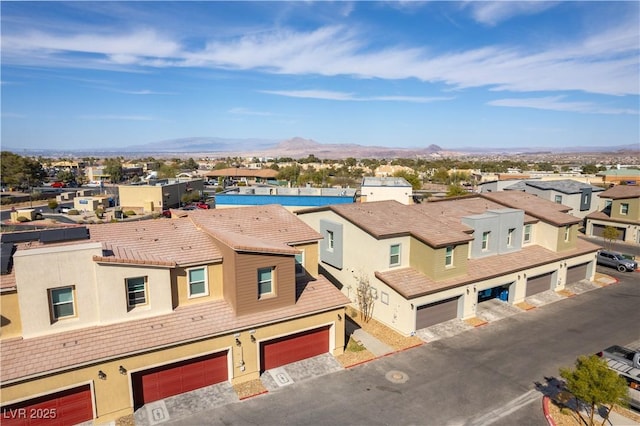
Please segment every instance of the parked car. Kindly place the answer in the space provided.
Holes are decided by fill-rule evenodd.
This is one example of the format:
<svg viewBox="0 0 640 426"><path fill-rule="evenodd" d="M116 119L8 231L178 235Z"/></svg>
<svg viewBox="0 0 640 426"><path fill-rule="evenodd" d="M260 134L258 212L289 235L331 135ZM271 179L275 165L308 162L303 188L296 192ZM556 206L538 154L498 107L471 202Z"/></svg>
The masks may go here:
<svg viewBox="0 0 640 426"><path fill-rule="evenodd" d="M620 272L631 271L635 271L638 267L637 261L630 259L619 253L614 252L610 251L600 250L597 254L597 264L598 264L615 268Z"/></svg>
<svg viewBox="0 0 640 426"><path fill-rule="evenodd" d="M64 188L66 186L64 182L57 181L59 182L53 182L51 185L51 187L56 188Z"/></svg>
<svg viewBox="0 0 640 426"><path fill-rule="evenodd" d="M195 204L198 209L210 209L210 206L207 204L203 202L200 202Z"/></svg>
<svg viewBox="0 0 640 426"><path fill-rule="evenodd" d="M172 217L171 212L170 210L163 210L161 214L165 217L170 218Z"/></svg>

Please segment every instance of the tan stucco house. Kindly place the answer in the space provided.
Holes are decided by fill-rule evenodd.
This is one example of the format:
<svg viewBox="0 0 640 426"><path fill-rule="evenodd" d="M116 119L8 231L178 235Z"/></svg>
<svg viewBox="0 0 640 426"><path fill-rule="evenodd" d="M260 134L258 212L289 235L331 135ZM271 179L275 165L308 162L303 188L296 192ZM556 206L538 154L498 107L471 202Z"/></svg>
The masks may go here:
<svg viewBox="0 0 640 426"><path fill-rule="evenodd" d="M327 275L358 308L357 291L363 281L370 284L373 301L373 318L408 336L420 329L455 318L469 319L475 316L477 305L486 298L499 296L509 303L516 304L537 293L563 290L566 283L593 278L595 271L595 253L600 247L577 238L580 219L567 214L568 207L519 192L500 192L404 206L395 200L347 205L335 205L298 211L298 217L322 234L319 254L321 273Z"/></svg>
<svg viewBox="0 0 640 426"><path fill-rule="evenodd" d="M585 231L586 235L594 237L602 237L606 226L611 226L618 229L617 240L632 243L640 243L640 186L634 185L617 185L599 194L600 203L598 211L593 212L586 217L586 222Z"/></svg>
<svg viewBox="0 0 640 426"><path fill-rule="evenodd" d="M91 421L104 425L150 402L216 383L238 384L255 379L266 370L323 353L342 354L344 346L344 308L349 300L318 272L318 242L322 236L281 206L272 205L219 211L215 210L185 212L179 217L58 229L25 235L4 234L2 242L3 263L0 296L2 312L0 370L2 413L23 409L56 407L58 424L75 424Z"/></svg>

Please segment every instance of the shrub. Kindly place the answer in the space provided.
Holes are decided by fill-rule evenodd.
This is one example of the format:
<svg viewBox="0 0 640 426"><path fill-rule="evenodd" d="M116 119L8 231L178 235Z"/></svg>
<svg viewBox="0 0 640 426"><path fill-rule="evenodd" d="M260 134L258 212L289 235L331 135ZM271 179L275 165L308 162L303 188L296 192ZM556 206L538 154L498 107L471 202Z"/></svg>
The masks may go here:
<svg viewBox="0 0 640 426"><path fill-rule="evenodd" d="M78 210L74 209L70 209L67 214L70 215L78 215L80 214Z"/></svg>
<svg viewBox="0 0 640 426"><path fill-rule="evenodd" d="M128 216L135 216L136 214L136 212L132 210L127 210L129 211L123 211L123 213L125 217Z"/></svg>
<svg viewBox="0 0 640 426"><path fill-rule="evenodd" d="M19 216L18 218L17 216L17 221L21 223L28 222L31 220L29 219L28 218L23 216Z"/></svg>

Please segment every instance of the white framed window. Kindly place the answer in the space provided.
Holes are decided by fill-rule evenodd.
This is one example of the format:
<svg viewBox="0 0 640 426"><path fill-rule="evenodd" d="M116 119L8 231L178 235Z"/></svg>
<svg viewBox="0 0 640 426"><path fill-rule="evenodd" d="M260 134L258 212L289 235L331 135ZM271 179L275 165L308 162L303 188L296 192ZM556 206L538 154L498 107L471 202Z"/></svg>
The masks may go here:
<svg viewBox="0 0 640 426"><path fill-rule="evenodd" d="M274 268L272 267L258 269L258 298L262 298L266 296L272 295L274 292L274 287L273 276Z"/></svg>
<svg viewBox="0 0 640 426"><path fill-rule="evenodd" d="M620 208L620 214L623 215L628 215L629 209L629 204L627 203L621 203Z"/></svg>
<svg viewBox="0 0 640 426"><path fill-rule="evenodd" d="M300 253L296 254L295 257L295 275L298 276L304 276L305 274L304 261L304 255L305 253L303 249Z"/></svg>
<svg viewBox="0 0 640 426"><path fill-rule="evenodd" d="M509 230L508 228L507 241L507 245L508 247L512 247L513 245L513 237L515 232L515 228L510 228Z"/></svg>
<svg viewBox="0 0 640 426"><path fill-rule="evenodd" d="M485 251L489 249L489 243L490 231L484 231L482 235L482 242L481 247L483 251Z"/></svg>
<svg viewBox="0 0 640 426"><path fill-rule="evenodd" d="M528 224L524 226L523 238L523 242L525 243L529 243L531 242L532 232L531 234L532 229L532 225L530 224Z"/></svg>
<svg viewBox="0 0 640 426"><path fill-rule="evenodd" d="M329 251L333 251L335 242L334 236L334 232L330 230L327 230L327 248Z"/></svg>
<svg viewBox="0 0 640 426"><path fill-rule="evenodd" d="M126 278L127 294L127 299L128 307L134 307L147 304L147 277L136 277L132 278Z"/></svg>
<svg viewBox="0 0 640 426"><path fill-rule="evenodd" d="M447 246L445 250L445 267L449 267L453 266L453 261L454 247L452 246Z"/></svg>
<svg viewBox="0 0 640 426"><path fill-rule="evenodd" d="M390 246L390 255L389 262L390 266L396 266L400 265L401 258L400 257L400 244L394 244Z"/></svg>
<svg viewBox="0 0 640 426"><path fill-rule="evenodd" d="M565 226L564 233L564 241L567 242L570 240L570 226Z"/></svg>
<svg viewBox="0 0 640 426"><path fill-rule="evenodd" d="M51 309L51 314L53 321L57 321L61 319L75 317L74 290L73 285L65 287L50 289L49 294Z"/></svg>
<svg viewBox="0 0 640 426"><path fill-rule="evenodd" d="M554 198L555 203L562 204L562 195L555 195L555 200Z"/></svg>
<svg viewBox="0 0 640 426"><path fill-rule="evenodd" d="M207 271L206 267L197 268L187 270L188 282L188 296L189 298L205 296L209 294L208 289Z"/></svg>
<svg viewBox="0 0 640 426"><path fill-rule="evenodd" d="M383 304L388 305L389 303L389 296L387 292L381 291L381 297L380 299Z"/></svg>

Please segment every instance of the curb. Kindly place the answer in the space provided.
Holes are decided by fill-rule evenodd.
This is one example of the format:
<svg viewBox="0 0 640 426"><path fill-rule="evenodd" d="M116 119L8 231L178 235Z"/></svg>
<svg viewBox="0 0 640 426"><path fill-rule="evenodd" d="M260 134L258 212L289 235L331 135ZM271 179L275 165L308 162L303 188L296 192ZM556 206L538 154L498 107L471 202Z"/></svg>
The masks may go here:
<svg viewBox="0 0 640 426"><path fill-rule="evenodd" d="M549 404L550 400L548 396L543 396L542 402L543 410L544 415L549 425L550 426L556 426L555 422L549 412Z"/></svg>
<svg viewBox="0 0 640 426"><path fill-rule="evenodd" d="M255 397L265 394L269 392L270 391L267 390L251 395L240 398L239 397L239 401L242 401Z"/></svg>

